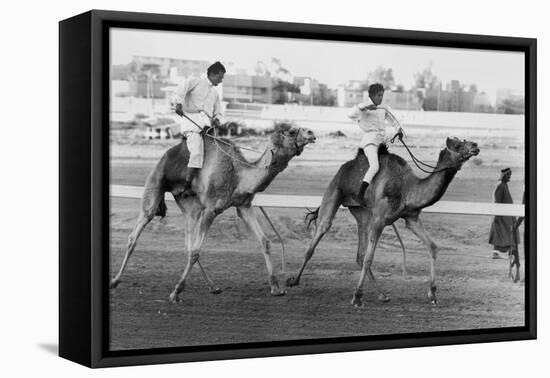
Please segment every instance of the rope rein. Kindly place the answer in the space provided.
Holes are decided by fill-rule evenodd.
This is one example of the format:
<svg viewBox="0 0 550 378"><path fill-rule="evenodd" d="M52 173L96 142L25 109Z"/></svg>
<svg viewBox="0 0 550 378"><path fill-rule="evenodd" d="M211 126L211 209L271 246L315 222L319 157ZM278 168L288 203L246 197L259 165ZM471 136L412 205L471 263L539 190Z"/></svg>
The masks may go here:
<svg viewBox="0 0 550 378"><path fill-rule="evenodd" d="M189 117L183 113L182 118L185 118L199 128L204 135L209 137L213 139L214 143L218 150L230 158L242 164L251 168L260 169L278 168L280 166L289 164L286 162L282 162L275 164L271 164L264 167L259 167L253 164L246 161L242 160L235 156L227 152L217 144L221 142L231 147L248 150L259 153L263 154L265 152L237 145L227 141L220 138L206 133L204 128L199 125ZM212 117L205 113L208 118L212 121Z"/></svg>
<svg viewBox="0 0 550 378"><path fill-rule="evenodd" d="M445 167L439 169L435 166L426 163L417 158L412 152L403 139L403 135L400 131L390 139L390 143L394 143L395 139L398 138L405 148L411 157L413 162L419 170L425 173L432 174L440 172L458 167L463 164L466 159L461 154L461 159L455 164ZM393 114L387 108L383 108L390 116L397 125L402 130L401 124ZM432 172L420 166L421 165L432 170Z"/></svg>
<svg viewBox="0 0 550 378"><path fill-rule="evenodd" d="M408 152L412 159L412 160L419 170L425 173L432 174L442 172L451 169L459 167L465 160L462 155L460 161L452 165L438 169L434 166L429 165L423 162L417 158L406 144L400 136L399 140L401 142ZM427 170L418 165L421 164L427 167L432 169L432 171ZM392 144L396 136L400 135L398 134L391 139Z"/></svg>

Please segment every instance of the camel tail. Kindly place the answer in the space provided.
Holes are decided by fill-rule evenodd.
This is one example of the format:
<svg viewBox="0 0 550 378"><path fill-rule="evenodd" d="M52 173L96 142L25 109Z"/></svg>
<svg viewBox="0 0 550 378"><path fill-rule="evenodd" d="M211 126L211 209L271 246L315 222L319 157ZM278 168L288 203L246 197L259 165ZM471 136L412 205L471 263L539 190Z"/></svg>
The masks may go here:
<svg viewBox="0 0 550 378"><path fill-rule="evenodd" d="M316 210L312 210L306 209L309 211L308 212L305 217L304 221L307 225L307 229L309 230L312 222L315 226L316 225L316 221L318 217L320 207L319 209L319 206Z"/></svg>
<svg viewBox="0 0 550 378"><path fill-rule="evenodd" d="M166 206L164 198L160 201L155 213L155 216L159 216L163 219L166 215L167 211L167 206Z"/></svg>

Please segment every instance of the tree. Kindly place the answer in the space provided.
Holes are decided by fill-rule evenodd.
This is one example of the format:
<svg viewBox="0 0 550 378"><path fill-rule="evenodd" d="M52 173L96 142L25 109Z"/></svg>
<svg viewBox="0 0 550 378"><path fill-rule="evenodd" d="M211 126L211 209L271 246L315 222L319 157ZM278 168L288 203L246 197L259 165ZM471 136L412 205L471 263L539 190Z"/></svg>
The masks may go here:
<svg viewBox="0 0 550 378"><path fill-rule="evenodd" d="M504 99L498 104L497 109L497 113L512 114L525 114L525 102L524 98L515 98L509 97Z"/></svg>
<svg viewBox="0 0 550 378"><path fill-rule="evenodd" d="M414 74L416 95L422 104L422 109L428 111L435 110L439 110L440 95L440 82L436 75L434 75L430 66L421 71ZM435 94L437 90L437 95Z"/></svg>
<svg viewBox="0 0 550 378"><path fill-rule="evenodd" d="M318 90L314 91L313 96L313 100L312 98L313 105L320 106L336 106L336 95L330 90L326 84L320 83Z"/></svg>
<svg viewBox="0 0 550 378"><path fill-rule="evenodd" d="M395 86L395 81L392 68L387 69L381 66L378 66L375 71L369 73L367 80L369 84L379 83L383 85L385 89L389 89Z"/></svg>
<svg viewBox="0 0 550 378"><path fill-rule="evenodd" d="M273 81L272 91L273 93L273 99L274 103L279 104L283 104L289 102L289 93L300 93L300 88L296 85L287 81L285 81L279 78L274 78Z"/></svg>
<svg viewBox="0 0 550 378"><path fill-rule="evenodd" d="M427 89L435 89L439 82L437 76L432 73L431 67L427 67L421 72L419 72L414 75L415 81L415 87L418 89L422 88Z"/></svg>

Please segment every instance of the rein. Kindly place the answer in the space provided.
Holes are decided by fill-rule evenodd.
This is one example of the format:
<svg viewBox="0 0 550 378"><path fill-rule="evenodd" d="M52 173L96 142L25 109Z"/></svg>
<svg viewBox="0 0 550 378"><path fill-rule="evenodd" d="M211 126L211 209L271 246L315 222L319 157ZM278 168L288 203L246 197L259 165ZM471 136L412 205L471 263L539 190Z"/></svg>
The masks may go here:
<svg viewBox="0 0 550 378"><path fill-rule="evenodd" d="M220 138L206 133L204 128L199 125L189 117L183 113L182 118L185 118L199 128L204 135L209 137L213 140L215 145L217 149L230 158L244 165L252 168L261 169L267 169L275 167L276 168L283 165L288 164L288 162L281 162L277 164L271 164L267 166L263 167L258 167L248 162L242 160L230 154L221 148L218 144L219 141L229 146L251 151L263 154L263 151L261 151L231 143ZM212 121L212 117L205 113L208 118ZM296 148L299 150L299 147L295 141ZM273 150L269 151L273 154Z"/></svg>
<svg viewBox="0 0 550 378"><path fill-rule="evenodd" d="M468 159L462 154L460 154L460 159L457 163L447 167L436 169L437 167L428 164L422 161L415 156L405 142L404 142L402 133L398 133L393 136L389 141L393 144L396 138L402 143L411 157L414 163L421 171L425 173L432 174L455 168L459 167L463 163ZM391 117L396 124L401 128L401 124L393 114L387 108L383 108ZM432 172L420 166L421 165L432 170Z"/></svg>
<svg viewBox="0 0 550 378"><path fill-rule="evenodd" d="M390 142L393 144L396 138L396 136L406 149L410 156L411 156L412 160L419 170L425 173L432 174L442 172L451 169L456 168L463 164L467 159L460 153L460 160L456 163L452 165L438 169L434 166L428 164L422 161L415 156L407 145L403 140L400 133L391 138ZM430 171L420 166L420 165L432 169L432 171Z"/></svg>

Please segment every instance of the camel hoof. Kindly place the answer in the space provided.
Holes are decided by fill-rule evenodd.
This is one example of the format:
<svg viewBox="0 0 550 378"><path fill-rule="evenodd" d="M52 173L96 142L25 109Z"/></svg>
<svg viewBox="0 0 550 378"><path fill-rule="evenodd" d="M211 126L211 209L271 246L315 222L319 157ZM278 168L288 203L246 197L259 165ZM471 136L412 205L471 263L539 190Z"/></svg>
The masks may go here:
<svg viewBox="0 0 550 378"><path fill-rule="evenodd" d="M351 302L351 306L352 305L357 308L362 308L364 307L362 299L359 297L354 296Z"/></svg>
<svg viewBox="0 0 550 378"><path fill-rule="evenodd" d="M299 282L295 277L291 277L287 279L286 284L286 285L290 287L296 286L300 283Z"/></svg>
<svg viewBox="0 0 550 378"><path fill-rule="evenodd" d="M433 286L431 286L428 292L428 298L430 301L432 305L437 305L437 300L436 295L435 293L437 289L435 285Z"/></svg>
<svg viewBox="0 0 550 378"><path fill-rule="evenodd" d="M272 289L271 291L271 295L274 296L282 296L286 295L286 290L282 289Z"/></svg>
<svg viewBox="0 0 550 378"><path fill-rule="evenodd" d="M114 289L119 285L120 281L118 280L112 279L110 283L110 289Z"/></svg>
<svg viewBox="0 0 550 378"><path fill-rule="evenodd" d="M169 301L172 303L177 303L182 301L181 297L176 292L172 292L169 297Z"/></svg>
<svg viewBox="0 0 550 378"><path fill-rule="evenodd" d="M384 303L386 303L390 301L391 299L390 297L384 294L379 294L378 296L378 300Z"/></svg>
<svg viewBox="0 0 550 378"><path fill-rule="evenodd" d="M216 287L217 288L214 288L210 289L210 293L213 294L219 294L223 291L221 289Z"/></svg>

